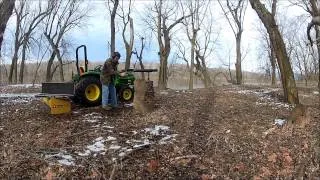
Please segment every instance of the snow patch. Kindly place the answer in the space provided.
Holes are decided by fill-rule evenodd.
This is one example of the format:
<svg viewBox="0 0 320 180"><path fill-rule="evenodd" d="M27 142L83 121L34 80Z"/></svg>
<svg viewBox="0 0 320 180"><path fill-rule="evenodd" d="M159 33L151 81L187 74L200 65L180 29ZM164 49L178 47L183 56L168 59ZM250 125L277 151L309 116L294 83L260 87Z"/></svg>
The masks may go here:
<svg viewBox="0 0 320 180"><path fill-rule="evenodd" d="M88 156L92 153L91 152L90 150L85 150L85 152L84 153L80 152L78 152L76 153L80 156Z"/></svg>
<svg viewBox="0 0 320 180"><path fill-rule="evenodd" d="M33 84L35 85L31 84L17 84L13 85L7 85L10 87L17 87L30 88L30 87L39 88L43 85L39 84Z"/></svg>
<svg viewBox="0 0 320 180"><path fill-rule="evenodd" d="M286 120L284 119L275 119L275 123L274 124L279 126L283 126L286 122Z"/></svg>
<svg viewBox="0 0 320 180"><path fill-rule="evenodd" d="M117 150L121 148L121 146L115 145L110 145L109 149L112 150Z"/></svg>
<svg viewBox="0 0 320 180"><path fill-rule="evenodd" d="M74 160L74 159L71 155L65 154L64 154L60 152L61 153L50 155L45 155L45 159L49 160L54 161L56 160L59 164L69 166L75 165Z"/></svg>
<svg viewBox="0 0 320 180"><path fill-rule="evenodd" d="M145 132L149 132L151 135L155 135L157 136L166 132L170 129L169 128L168 126L161 125L157 125L153 128L145 128Z"/></svg>
<svg viewBox="0 0 320 180"><path fill-rule="evenodd" d="M319 93L319 91L313 91L313 94L318 95Z"/></svg>
<svg viewBox="0 0 320 180"><path fill-rule="evenodd" d="M252 94L258 97L258 99L256 103L256 105L269 106L270 106L274 109L284 108L288 109L292 108L292 106L286 103L279 102L278 100L274 98L270 95L269 94L279 89L258 89L256 90L243 90L235 91L237 93L242 94ZM231 91L231 92L235 92L233 91Z"/></svg>
<svg viewBox="0 0 320 180"><path fill-rule="evenodd" d="M89 114L84 115L84 118L86 118L82 121L93 123L98 122L101 118L102 120L102 118L101 114L94 112Z"/></svg>
<svg viewBox="0 0 320 180"><path fill-rule="evenodd" d="M165 144L170 143L170 140L178 135L179 134L174 134L170 135L167 135L161 139L160 138L159 144Z"/></svg>
<svg viewBox="0 0 320 180"><path fill-rule="evenodd" d="M104 128L113 129L114 127L106 125L101 126Z"/></svg>
<svg viewBox="0 0 320 180"><path fill-rule="evenodd" d="M134 145L133 148L140 148L145 146L149 146L151 144L149 140L147 139L146 138L142 144L140 144Z"/></svg>
<svg viewBox="0 0 320 180"><path fill-rule="evenodd" d="M24 104L29 104L33 99L34 101L36 93L19 93L21 94L0 93L0 99L1 97L0 105L4 105L3 106L7 105Z"/></svg>
<svg viewBox="0 0 320 180"><path fill-rule="evenodd" d="M117 139L115 138L116 137L108 136L106 140L107 141L115 141Z"/></svg>
<svg viewBox="0 0 320 180"><path fill-rule="evenodd" d="M3 98L34 98L36 94L37 93L0 93L0 97Z"/></svg>
<svg viewBox="0 0 320 180"><path fill-rule="evenodd" d="M93 152L98 152L103 151L105 150L105 146L104 144L105 140L101 137L98 138L94 140L97 141L92 145L87 146L87 150L88 149Z"/></svg>

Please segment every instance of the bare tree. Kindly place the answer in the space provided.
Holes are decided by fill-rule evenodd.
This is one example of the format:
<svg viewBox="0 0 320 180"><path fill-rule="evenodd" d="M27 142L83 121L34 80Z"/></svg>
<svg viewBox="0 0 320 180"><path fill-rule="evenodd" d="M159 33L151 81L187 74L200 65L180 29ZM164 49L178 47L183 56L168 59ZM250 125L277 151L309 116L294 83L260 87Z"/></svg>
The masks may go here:
<svg viewBox="0 0 320 180"><path fill-rule="evenodd" d="M47 7L43 8L43 3L44 1L39 0L37 4L37 9L31 9L29 8L27 13L28 13L27 17L24 20L26 21L23 23L27 24L23 30L22 29L23 32L21 33L22 39L22 53L20 69L19 78L19 83L23 83L24 71L25 64L26 58L26 51L30 43L30 39L34 30L43 20L50 12L50 9ZM22 0L21 3L26 3L26 0Z"/></svg>
<svg viewBox="0 0 320 180"><path fill-rule="evenodd" d="M284 43L283 38L280 32L274 17L266 8L265 5L260 2L260 0L249 0L252 7L256 12L267 30L269 35L270 41L274 49L281 75L282 84L284 92L285 101L286 101L292 104L299 104L299 99L295 81L294 76L287 52L286 47ZM272 7L276 9L277 0L273 0Z"/></svg>
<svg viewBox="0 0 320 180"><path fill-rule="evenodd" d="M265 70L269 71L270 69L271 85L274 86L276 85L276 57L274 51L274 49L271 44L270 41L268 33L265 29L261 23L262 26L259 25L259 26L257 30L260 32L260 36L261 40L259 40L260 44L259 50L265 52L259 52L261 53L265 53L267 54L269 63L265 63L271 67L266 67ZM275 18L275 12L276 11L272 12L272 13Z"/></svg>
<svg viewBox="0 0 320 180"><path fill-rule="evenodd" d="M122 36L125 46L126 50L126 54L125 69L129 69L130 67L132 53L133 49L134 41L134 29L133 20L131 16L131 8L132 4L131 0L129 0L128 8L128 12L126 13L125 14L124 5L124 0L122 0L122 4L120 7L122 13L118 15L121 17L123 23ZM126 38L126 32L128 24L129 22L130 30L130 39L128 43L128 40Z"/></svg>
<svg viewBox="0 0 320 180"><path fill-rule="evenodd" d="M20 69L19 82L23 84L24 66L25 68L26 52L28 47L30 43L30 39L35 29L39 24L45 17L49 12L48 8L43 5L43 1L39 0L38 2L34 1L28 4L26 0L20 0L16 5L14 9L16 16L16 27L14 37L15 35L14 47L14 51L10 68L9 78L8 76L9 83L13 83L13 76L14 78L14 83L17 83L17 78L18 78L17 74L18 70L17 66L18 64L18 58L21 47L22 47L22 53Z"/></svg>
<svg viewBox="0 0 320 180"><path fill-rule="evenodd" d="M64 81L63 67L66 63L63 62L62 56L60 48L61 48L61 40L65 37L66 33L72 30L72 29L81 27L86 17L88 16L89 8L85 9L81 5L84 1L72 0L68 1L60 0L56 0L51 2L50 6L51 4L52 10L50 15L45 18L45 23L44 34L51 48L51 53L50 57L48 61L46 75L46 81L50 82L52 80L54 71L52 67L55 57L57 57L59 64L60 77L60 81Z"/></svg>
<svg viewBox="0 0 320 180"><path fill-rule="evenodd" d="M24 11L26 5L25 1L19 1L19 2L15 8L14 6L14 12L16 16L16 27L14 37L14 51L10 68L9 76L8 79L9 83L17 83L17 75L18 53L20 48L23 43L22 29L23 29L22 25L23 20L26 18L27 14L25 10ZM14 76L14 80L13 82L13 78Z"/></svg>
<svg viewBox="0 0 320 180"><path fill-rule="evenodd" d="M176 54L177 58L183 60L186 64L187 69L190 73L190 68L189 61L187 57L187 49L186 51L187 47L186 49L185 44L182 40L178 39L175 43L176 49L177 47L178 52L176 52Z"/></svg>
<svg viewBox="0 0 320 180"><path fill-rule="evenodd" d="M190 17L190 15L183 15L177 18L178 6L169 3L173 1L160 0L158 1L154 1L154 6L150 9L151 13L146 21L150 28L156 32L157 39L159 47L160 64L158 85L159 89L167 89L168 73L168 58L170 54L171 48L171 41L172 31L174 27L180 23L186 18ZM154 12L156 17L152 16L152 12ZM173 21L169 21L170 18Z"/></svg>
<svg viewBox="0 0 320 180"><path fill-rule="evenodd" d="M41 34L39 39L35 42L36 46L36 48L34 48L36 52L35 51L37 61L36 63L36 67L32 81L33 86L34 85L38 77L38 73L41 65L50 48L49 46L44 46L42 45L46 43L43 42L44 35L42 34Z"/></svg>
<svg viewBox="0 0 320 180"><path fill-rule="evenodd" d="M144 39L146 38L142 37L140 38L141 40L141 48L139 53L136 48L134 52L133 52L136 56L139 61L140 67L141 69L145 69L142 59L143 59L143 53L145 46ZM145 78L144 72L141 72L142 79L146 79Z"/></svg>
<svg viewBox="0 0 320 180"><path fill-rule="evenodd" d="M186 27L186 33L188 38L190 42L191 47L190 51L191 53L190 68L189 89L192 90L193 88L194 63L195 57L196 43L198 32L203 23L204 18L205 20L207 10L209 6L208 1L204 0L201 0L197 1L189 1L188 3L182 2L182 7L187 6L186 8L188 13L190 14L190 18L186 19L183 21Z"/></svg>
<svg viewBox="0 0 320 180"><path fill-rule="evenodd" d="M226 5L227 9L222 5L221 0L218 0L220 6L223 11L226 18L231 28L236 39L236 65L235 63L236 71L236 76L237 84L241 84L242 82L242 78L241 59L242 61L241 54L241 41L243 30L243 24L246 10L247 6L247 1L245 0L226 0Z"/></svg>
<svg viewBox="0 0 320 180"><path fill-rule="evenodd" d="M314 72L314 70L312 70L313 66L312 56L312 52L310 52L310 49L306 47L307 42L303 39L305 37L302 37L296 34L295 38L296 38L293 42L293 43L295 47L293 51L293 54L292 61L300 73L300 77L304 79L305 83L305 86L308 86L308 82L312 77L312 72Z"/></svg>
<svg viewBox="0 0 320 180"><path fill-rule="evenodd" d="M199 34L199 36L196 41L195 53L196 55L195 57L196 63L195 65L197 72L200 72L201 76L200 76L206 88L210 87L212 85L212 81L210 75L208 71L207 62L208 57L210 56L214 49L214 45L217 41L219 37L219 33L214 38L215 33L213 31L213 18L207 26L203 26L203 32Z"/></svg>
<svg viewBox="0 0 320 180"><path fill-rule="evenodd" d="M111 55L114 51L115 53L115 21L117 10L119 4L119 0L108 0L108 5L111 18L110 32L111 34ZM112 9L111 8L111 3L113 4Z"/></svg>
<svg viewBox="0 0 320 180"><path fill-rule="evenodd" d="M307 31L308 40L310 41L311 47L312 49L313 42L310 34L311 28L315 25L317 25L317 26L315 26L316 36L316 41L318 60L318 88L320 91L320 30L318 26L319 26L320 24L320 14L319 5L316 0L310 0L308 1L299 1L296 3L295 4L301 7L312 16L312 19L310 23L308 24Z"/></svg>

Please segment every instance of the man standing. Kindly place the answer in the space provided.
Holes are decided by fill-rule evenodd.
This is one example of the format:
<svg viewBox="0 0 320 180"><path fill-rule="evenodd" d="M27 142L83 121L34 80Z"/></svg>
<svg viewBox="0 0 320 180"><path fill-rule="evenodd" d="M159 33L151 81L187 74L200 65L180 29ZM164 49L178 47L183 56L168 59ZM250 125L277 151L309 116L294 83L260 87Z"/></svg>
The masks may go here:
<svg viewBox="0 0 320 180"><path fill-rule="evenodd" d="M104 64L100 75L100 79L102 86L102 108L106 109L107 110L111 110L112 108L116 108L118 107L116 90L115 85L115 76L117 72L117 65L119 64L120 54L119 52L114 52L111 58L107 59ZM109 96L110 94L110 98L109 100Z"/></svg>

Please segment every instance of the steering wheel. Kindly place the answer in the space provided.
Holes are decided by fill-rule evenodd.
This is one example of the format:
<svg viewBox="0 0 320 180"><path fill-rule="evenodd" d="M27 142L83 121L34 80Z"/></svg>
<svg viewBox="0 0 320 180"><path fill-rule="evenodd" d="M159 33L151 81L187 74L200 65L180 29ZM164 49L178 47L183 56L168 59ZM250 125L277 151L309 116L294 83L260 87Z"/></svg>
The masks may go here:
<svg viewBox="0 0 320 180"><path fill-rule="evenodd" d="M94 68L95 71L100 70L101 70L102 66L103 65L99 65Z"/></svg>

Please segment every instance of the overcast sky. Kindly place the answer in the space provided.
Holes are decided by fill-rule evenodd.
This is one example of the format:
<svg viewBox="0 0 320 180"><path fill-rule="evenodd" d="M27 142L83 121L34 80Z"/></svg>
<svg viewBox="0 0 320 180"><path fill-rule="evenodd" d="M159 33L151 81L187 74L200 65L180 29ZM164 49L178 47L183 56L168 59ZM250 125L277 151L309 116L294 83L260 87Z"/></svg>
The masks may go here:
<svg viewBox="0 0 320 180"><path fill-rule="evenodd" d="M81 29L73 31L70 35L74 45L77 46L83 44L87 45L89 61L104 61L109 55L108 42L110 38L110 25L108 11L105 1L99 1L88 1L88 5L92 6L93 11L90 13L91 17L88 21L86 26ZM216 50L212 53L212 57L208 63L210 67L223 67L221 62L218 58L227 60L229 49L231 49L231 60L234 67L235 55L235 39L230 27L222 13L218 3L214 2L210 6L211 12L215 15L216 25L216 31L220 33ZM255 12L249 4L247 8L244 24L244 29L242 41L243 50L248 51L246 58L243 62L243 69L249 71L257 71L261 62L261 58L257 56L258 41L257 39L259 35L256 30L257 28L257 24L259 20ZM145 7L152 5L152 1L142 0L136 0L134 6L133 14L135 30L135 33L145 36L149 36L150 33L145 34L147 31L141 19L144 15ZM149 61L158 62L158 49L156 41L154 37L146 49L144 56L145 61ZM281 6L279 11L283 12L289 16L292 17L305 13L300 9L296 7L283 8L288 6L288 2L284 0L285 1L281 1L282 6ZM119 31L116 38L116 49L123 55L122 61L124 61L125 50L123 46L123 41ZM177 31L175 35L178 35L182 38L186 38L182 31ZM136 35L135 40L135 43L139 49L140 41ZM175 52L174 48L170 57L173 58ZM136 61L135 56L133 56L132 63ZM11 37L13 26L11 21ZM7 32L5 36L9 36L9 31Z"/></svg>

